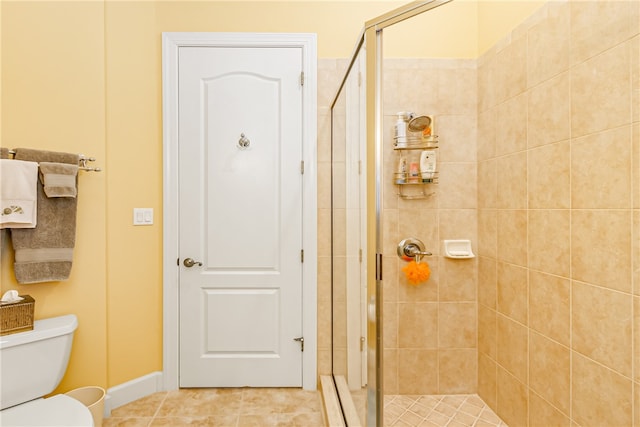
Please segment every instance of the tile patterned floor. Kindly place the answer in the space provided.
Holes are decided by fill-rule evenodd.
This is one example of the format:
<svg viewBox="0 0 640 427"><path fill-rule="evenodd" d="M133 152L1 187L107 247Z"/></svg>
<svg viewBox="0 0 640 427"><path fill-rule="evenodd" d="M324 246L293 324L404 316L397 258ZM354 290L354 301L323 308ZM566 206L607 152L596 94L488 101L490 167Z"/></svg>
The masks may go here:
<svg viewBox="0 0 640 427"><path fill-rule="evenodd" d="M321 427L323 422L320 393L292 388L229 388L225 389L184 389L168 392L159 392L112 410L111 416L103 421L103 427L182 426L214 426L237 427L251 426L266 427L278 426ZM385 427L507 427L477 395L417 396L399 395L385 397Z"/></svg>
<svg viewBox="0 0 640 427"><path fill-rule="evenodd" d="M159 392L112 410L110 417L104 419L102 427L181 426L220 426L231 427L258 426L263 427L282 426L323 427L323 420L320 393L290 388L227 388L229 389L184 389L168 392Z"/></svg>
<svg viewBox="0 0 640 427"><path fill-rule="evenodd" d="M388 427L472 427L508 427L505 423L487 406L481 398L476 395L434 395L420 396L398 395L385 395L384 400L384 424Z"/></svg>

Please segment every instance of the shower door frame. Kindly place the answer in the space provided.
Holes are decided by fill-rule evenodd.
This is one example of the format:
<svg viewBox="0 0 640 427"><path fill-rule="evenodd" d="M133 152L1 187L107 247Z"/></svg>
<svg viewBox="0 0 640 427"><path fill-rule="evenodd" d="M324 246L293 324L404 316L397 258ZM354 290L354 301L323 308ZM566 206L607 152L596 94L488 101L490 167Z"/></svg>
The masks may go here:
<svg viewBox="0 0 640 427"><path fill-rule="evenodd" d="M366 426L371 427L383 427L383 406L384 402L382 360L383 347L382 338L382 305L383 300L382 289L383 274L382 267L383 179L383 95L382 91L383 73L383 29L450 2L451 0L429 0L412 2L366 22L362 32L358 39L347 69L331 106L332 110L337 102L353 64L361 49L366 45L365 80L366 102L366 139L367 233L367 329L367 412Z"/></svg>

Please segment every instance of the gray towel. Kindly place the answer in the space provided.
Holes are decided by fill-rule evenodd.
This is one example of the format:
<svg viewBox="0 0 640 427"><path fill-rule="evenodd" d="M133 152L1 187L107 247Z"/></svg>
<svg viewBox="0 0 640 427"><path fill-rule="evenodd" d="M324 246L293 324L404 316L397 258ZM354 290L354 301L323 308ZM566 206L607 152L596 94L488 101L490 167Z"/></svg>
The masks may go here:
<svg viewBox="0 0 640 427"><path fill-rule="evenodd" d="M39 176L45 192L46 196L50 198L55 197L76 197L77 193L77 181L78 165L65 164L61 163L39 162Z"/></svg>
<svg viewBox="0 0 640 427"><path fill-rule="evenodd" d="M56 198L49 198L45 195L43 186L39 181L38 186L38 223L35 229L15 229L11 230L12 241L15 252L15 275L18 282L24 284L57 281L68 279L71 271L75 235L77 198L68 197ZM78 165L79 156L75 154L26 149L16 149L15 159L40 162L48 162Z"/></svg>

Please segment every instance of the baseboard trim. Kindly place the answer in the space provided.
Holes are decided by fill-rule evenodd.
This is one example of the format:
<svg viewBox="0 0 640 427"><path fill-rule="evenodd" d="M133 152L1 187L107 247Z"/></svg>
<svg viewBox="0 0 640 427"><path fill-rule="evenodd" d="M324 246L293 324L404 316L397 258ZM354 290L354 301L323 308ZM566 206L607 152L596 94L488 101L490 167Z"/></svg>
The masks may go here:
<svg viewBox="0 0 640 427"><path fill-rule="evenodd" d="M109 417L111 413L112 409L119 407L136 400L163 390L163 372L157 371L132 380L122 384L109 388L105 397L104 412L105 417Z"/></svg>

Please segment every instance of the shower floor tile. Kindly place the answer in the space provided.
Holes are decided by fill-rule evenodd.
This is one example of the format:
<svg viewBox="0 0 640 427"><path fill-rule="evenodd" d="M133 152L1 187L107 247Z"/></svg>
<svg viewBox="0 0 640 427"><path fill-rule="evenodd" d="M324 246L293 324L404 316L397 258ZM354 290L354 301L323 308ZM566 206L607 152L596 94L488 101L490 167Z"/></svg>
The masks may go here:
<svg viewBox="0 0 640 427"><path fill-rule="evenodd" d="M426 395L422 396L408 395L385 395L384 400L384 426L389 427L461 427L465 426L486 427L508 427L505 423L489 408L479 396L475 395Z"/></svg>

